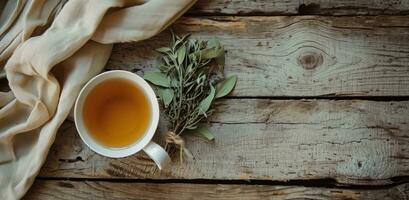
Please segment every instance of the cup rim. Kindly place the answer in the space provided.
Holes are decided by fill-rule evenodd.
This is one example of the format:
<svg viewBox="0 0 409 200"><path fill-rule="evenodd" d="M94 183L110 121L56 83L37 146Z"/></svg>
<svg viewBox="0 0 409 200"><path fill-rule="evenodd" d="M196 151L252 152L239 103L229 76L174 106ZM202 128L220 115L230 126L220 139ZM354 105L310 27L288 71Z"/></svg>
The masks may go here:
<svg viewBox="0 0 409 200"><path fill-rule="evenodd" d="M111 71L104 72L94 77L88 81L80 91L75 103L74 110L74 120L77 131L82 141L91 149L95 152L99 154L107 157L116 158L120 158L132 155L138 152L144 148L150 142L153 137L158 125L159 119L159 106L158 101L154 92L151 86L142 78L138 75L128 71L122 70L113 70ZM82 117L82 110L84 102L90 91L103 81L108 80L114 78L124 78L130 80L142 89L146 95L151 105L151 118L150 123L143 137L131 144L127 146L118 148L108 147L101 144L96 141L92 137L85 127Z"/></svg>

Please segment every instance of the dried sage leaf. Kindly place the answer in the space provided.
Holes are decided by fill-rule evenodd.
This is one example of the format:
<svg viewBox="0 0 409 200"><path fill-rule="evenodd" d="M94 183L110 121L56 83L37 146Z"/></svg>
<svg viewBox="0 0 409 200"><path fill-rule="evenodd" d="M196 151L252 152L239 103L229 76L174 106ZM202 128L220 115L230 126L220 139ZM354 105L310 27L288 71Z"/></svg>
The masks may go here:
<svg viewBox="0 0 409 200"><path fill-rule="evenodd" d="M158 52L163 53L167 53L171 51L171 49L167 47L162 47L155 50Z"/></svg>
<svg viewBox="0 0 409 200"><path fill-rule="evenodd" d="M162 100L165 107L166 109L172 101L174 97L174 91L172 89L166 88L160 88L157 90L158 94Z"/></svg>
<svg viewBox="0 0 409 200"><path fill-rule="evenodd" d="M165 87L170 87L170 78L168 77L164 74L160 72L146 72L143 77L146 80L150 82L155 85Z"/></svg>
<svg viewBox="0 0 409 200"><path fill-rule="evenodd" d="M214 135L207 126L202 125L201 124L198 128L190 131L191 132L195 135L206 139L210 141L215 139Z"/></svg>
<svg viewBox="0 0 409 200"><path fill-rule="evenodd" d="M216 92L216 98L220 98L225 96L229 94L233 89L234 88L237 81L237 76L233 75L218 84Z"/></svg>
<svg viewBox="0 0 409 200"><path fill-rule="evenodd" d="M213 48L221 48L221 46L220 41L216 38L214 37L207 42L207 47L211 48L215 47Z"/></svg>
<svg viewBox="0 0 409 200"><path fill-rule="evenodd" d="M204 99L200 102L198 107L199 111L203 114L206 115L207 110L208 111L215 96L215 89L211 84L211 89L209 95Z"/></svg>
<svg viewBox="0 0 409 200"><path fill-rule="evenodd" d="M200 52L202 60L203 59L211 59L216 58L223 55L224 51L224 49L217 49L211 48L213 49L205 49Z"/></svg>
<svg viewBox="0 0 409 200"><path fill-rule="evenodd" d="M223 65L224 67L224 60L225 56L224 53L224 49L221 45L219 40L217 38L213 38L207 42L207 50L202 53L203 58L208 59L210 59L215 58L216 62L220 65Z"/></svg>
<svg viewBox="0 0 409 200"><path fill-rule="evenodd" d="M184 58L185 60L186 52L186 48L184 45L183 47L179 49L177 55L178 53L177 57L178 55L178 61L179 65L183 64Z"/></svg>

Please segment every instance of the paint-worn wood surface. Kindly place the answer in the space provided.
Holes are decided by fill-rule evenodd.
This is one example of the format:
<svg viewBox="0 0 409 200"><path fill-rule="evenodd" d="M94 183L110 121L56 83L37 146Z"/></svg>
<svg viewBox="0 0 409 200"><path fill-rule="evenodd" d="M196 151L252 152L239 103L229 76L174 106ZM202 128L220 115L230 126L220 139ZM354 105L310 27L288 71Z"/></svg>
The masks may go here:
<svg viewBox="0 0 409 200"><path fill-rule="evenodd" d="M85 181L81 182L73 181L48 181L38 180L34 185L30 192L26 195L25 199L29 200L33 199L50 200L58 199L65 200L77 200L100 199L120 200L127 199L176 199L180 200L197 199L215 199L228 200L226 199L243 200L272 199L280 200L297 199L333 199L337 200L346 199L356 200L357 199L380 200L386 200L407 199L409 196L409 186L405 184L387 188L377 189L347 189L289 186L250 185L224 184L189 184L171 183L165 184L143 183L124 183L93 181Z"/></svg>
<svg viewBox="0 0 409 200"><path fill-rule="evenodd" d="M207 15L283 15L303 15L307 14L312 15L376 15L405 14L409 14L409 2L405 0L361 0L357 1L345 0L294 0L214 0L210 1L206 0L199 0L196 6L188 13L198 15L202 14Z"/></svg>
<svg viewBox="0 0 409 200"><path fill-rule="evenodd" d="M170 169L158 171L152 161L143 153L123 159L109 159L95 154L83 144L77 134L73 123L66 123L62 128L59 136L40 175L42 177L110 178L182 179L273 180L278 181L333 178L340 183L351 184L388 184L393 182L391 178L409 175L408 145L409 127L407 116L409 112L409 101L397 102L385 102L363 101L293 100L231 99L219 102L216 109L217 114L211 120L210 126L215 134L215 142L208 142L196 137L188 137L186 142L194 157L183 164L174 163Z"/></svg>
<svg viewBox="0 0 409 200"><path fill-rule="evenodd" d="M242 97L256 97L295 96L309 97L316 96L409 96L409 16L355 17L321 17L313 16L291 17L258 17L186 17L178 21L174 27L175 31L181 33L192 33L194 37L203 38L210 38L214 36L220 38L227 51L226 66L225 70L227 74L237 74L239 81L235 90L232 95ZM115 47L107 68L112 69L124 69L136 71L142 69L151 70L156 63L154 49L166 45L169 41L169 34L166 32L145 42L121 44Z"/></svg>
<svg viewBox="0 0 409 200"><path fill-rule="evenodd" d="M47 160L26 199L201 199L408 199L409 167L409 17L409 0L328 1L316 0L262 0L258 1L242 0L200 0L183 18L177 21L172 28L178 33L190 33L195 37L206 39L217 36L226 47L226 75L235 74L239 77L237 87L231 95L217 103L215 115L208 122L216 137L215 141L208 142L196 137L186 137L186 145L195 157L182 164L174 162L171 168L160 172L143 152L125 159L110 159L97 155L84 145L77 134L73 122L66 121L61 127ZM152 49L169 44L169 33L165 32L147 41L115 45L106 69L124 69L140 74L154 69L156 55ZM165 120L162 120L155 140L161 143L161 133L165 132Z"/></svg>

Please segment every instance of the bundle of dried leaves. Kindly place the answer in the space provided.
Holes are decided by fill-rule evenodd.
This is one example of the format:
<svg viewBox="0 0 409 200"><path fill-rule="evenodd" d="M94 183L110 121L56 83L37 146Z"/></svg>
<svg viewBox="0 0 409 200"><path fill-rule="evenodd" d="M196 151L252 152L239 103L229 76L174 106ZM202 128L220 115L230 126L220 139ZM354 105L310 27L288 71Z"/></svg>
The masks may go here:
<svg viewBox="0 0 409 200"><path fill-rule="evenodd" d="M187 35L180 37L172 33L172 42L171 47L163 47L156 50L161 54L159 72L149 72L145 73L144 78L156 86L155 90L163 105L165 113L169 121L169 130L167 134L167 145L176 145L180 150L180 159L183 160L183 152L189 155L188 150L184 148L184 142L180 135L183 134L195 134L203 137L209 140L213 140L214 136L205 125L198 123L202 120L209 117L212 112L211 106L214 100L227 95L233 90L237 80L237 76L231 76L225 79L223 74L225 55L224 49L218 40L214 39L207 41L192 39Z"/></svg>

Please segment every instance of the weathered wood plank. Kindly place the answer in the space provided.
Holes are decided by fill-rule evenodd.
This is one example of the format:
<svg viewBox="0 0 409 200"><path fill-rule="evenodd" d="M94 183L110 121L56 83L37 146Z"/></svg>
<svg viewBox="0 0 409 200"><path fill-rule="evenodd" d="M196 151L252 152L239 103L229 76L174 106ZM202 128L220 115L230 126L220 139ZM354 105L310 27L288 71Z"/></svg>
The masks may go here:
<svg viewBox="0 0 409 200"><path fill-rule="evenodd" d="M190 14L223 15L302 15L306 14L313 15L374 15L405 14L409 13L409 2L405 0L363 0L359 1L341 0L277 0L271 1L273 0L228 0L199 0L190 12Z"/></svg>
<svg viewBox="0 0 409 200"><path fill-rule="evenodd" d="M121 159L110 159L97 155L84 145L77 134L73 123L69 122L62 126L47 160L40 173L40 177L114 178L184 179L209 179L246 180L251 179L284 181L288 180L332 178L341 183L352 184L383 184L392 183L391 178L409 175L409 117L409 101L395 102L362 101L358 100L339 101L319 100L277 100L255 99L228 99L219 102L210 124L216 138L214 142L208 142L196 137L186 137L187 147L195 157L180 165L176 160L168 170L158 171L153 162L143 153ZM162 126L158 132L166 132ZM156 141L161 141L159 136Z"/></svg>
<svg viewBox="0 0 409 200"><path fill-rule="evenodd" d="M238 74L238 84L232 95L237 96L257 97L264 96L370 96L409 96L409 16L355 17L336 17L298 16L296 17L223 17L183 18L175 23L174 30L180 33L192 33L194 37L209 38L215 36L221 39L227 51L226 66L225 70L227 74ZM170 41L168 31L145 42L120 44L115 46L110 60L107 69L124 69L136 71L141 74L145 70L152 70L156 63L154 49L166 44Z"/></svg>
<svg viewBox="0 0 409 200"><path fill-rule="evenodd" d="M162 184L146 183L121 183L90 181L81 182L73 181L63 181L37 180L27 194L23 199L32 200L44 200L59 199L63 200L98 199L122 200L125 199L176 199L180 200L189 199L241 199L245 200L272 199L315 199L319 200L328 199L348 199L355 200L359 199L382 200L388 200L407 199L409 196L409 185L405 184L386 189L365 190L342 189L293 186L244 185L218 184L193 184L171 183Z"/></svg>

